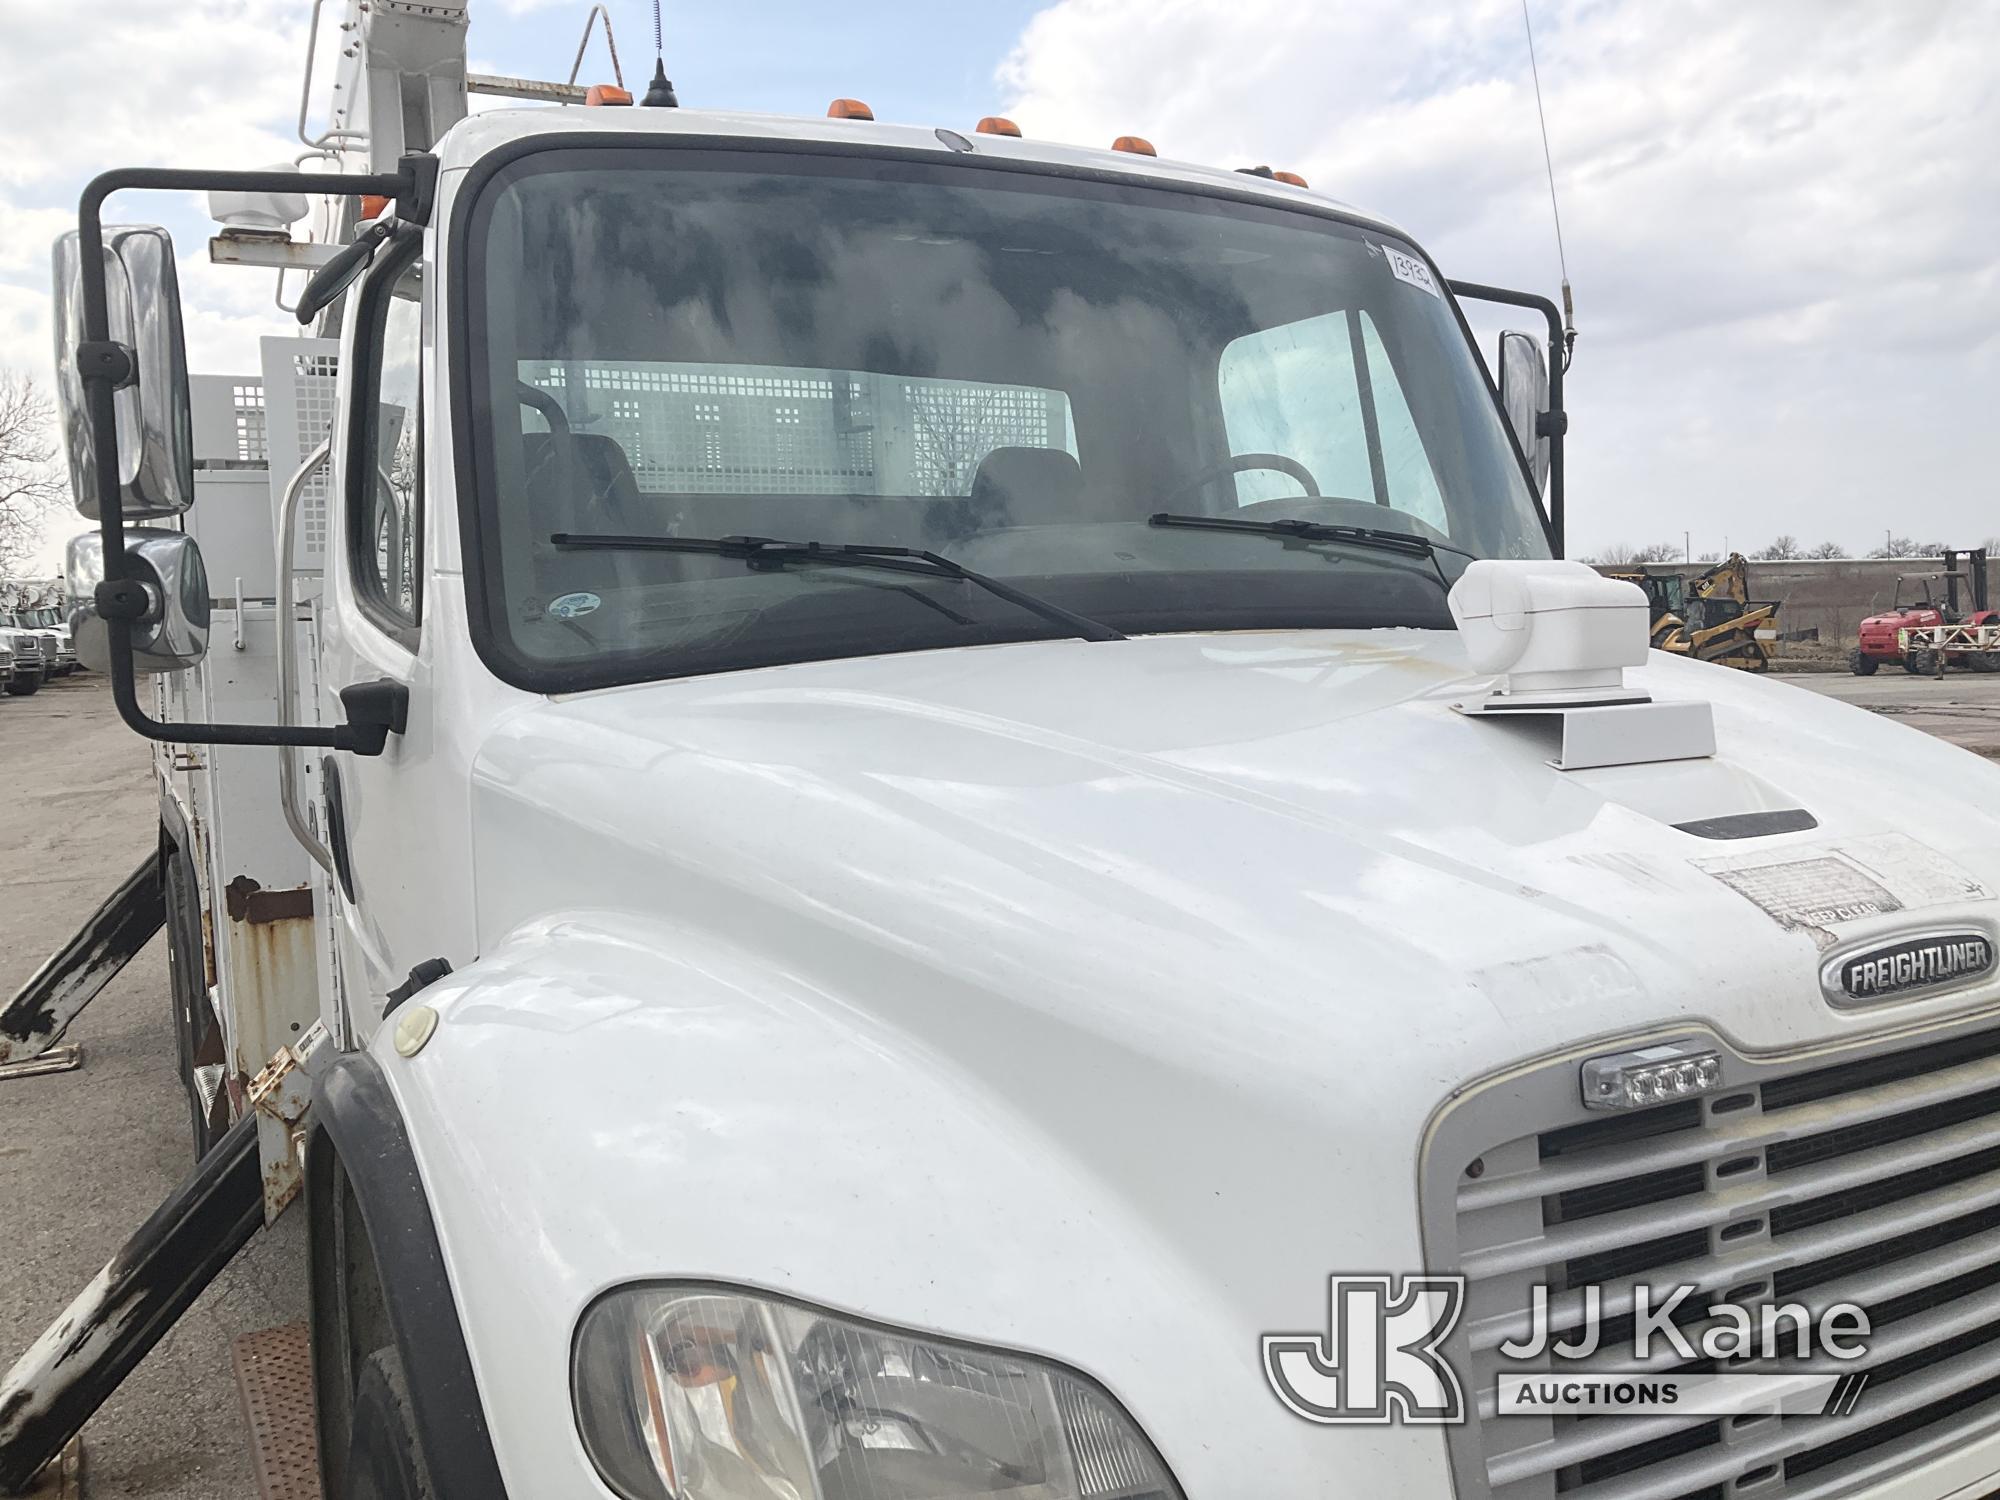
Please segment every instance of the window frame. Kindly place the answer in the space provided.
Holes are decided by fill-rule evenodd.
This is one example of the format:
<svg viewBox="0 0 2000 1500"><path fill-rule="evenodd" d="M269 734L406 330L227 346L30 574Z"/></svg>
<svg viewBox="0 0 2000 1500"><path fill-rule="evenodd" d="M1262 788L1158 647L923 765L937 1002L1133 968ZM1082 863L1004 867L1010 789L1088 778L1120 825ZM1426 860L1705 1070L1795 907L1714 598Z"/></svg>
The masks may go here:
<svg viewBox="0 0 2000 1500"><path fill-rule="evenodd" d="M423 232L413 226L402 226L394 234L360 288L354 308L353 368L346 441L343 532L348 576L357 605L373 625L413 654L420 642L424 597L424 530L426 511L425 465L427 436L423 412L426 385L421 354L426 312L419 298L419 356L417 364L415 483L406 524L411 536L411 608L408 615L389 600L375 568L375 541L367 523L369 490L378 479L376 457L387 321L397 282L422 253Z"/></svg>

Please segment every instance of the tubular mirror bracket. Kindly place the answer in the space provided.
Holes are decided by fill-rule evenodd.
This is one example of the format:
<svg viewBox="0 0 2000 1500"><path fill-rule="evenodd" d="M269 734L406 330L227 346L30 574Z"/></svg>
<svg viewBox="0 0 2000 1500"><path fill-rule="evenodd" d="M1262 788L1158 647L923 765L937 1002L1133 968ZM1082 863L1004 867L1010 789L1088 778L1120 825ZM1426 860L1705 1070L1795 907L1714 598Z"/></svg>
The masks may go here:
<svg viewBox="0 0 2000 1500"><path fill-rule="evenodd" d="M1548 326L1549 408L1538 425L1539 434L1548 437L1550 445L1549 462L1548 521L1552 549L1558 558L1566 556L1566 521L1564 495L1564 442L1568 429L1568 418L1564 404L1565 333L1562 315L1552 300L1535 294L1452 279L1447 284L1455 297L1523 308L1542 313Z"/></svg>
<svg viewBox="0 0 2000 1500"><path fill-rule="evenodd" d="M343 197L383 196L394 199L398 218L417 224L427 223L435 206L438 166L434 155L404 155L395 174L302 174L289 171L208 171L158 168L121 168L98 176L85 187L78 208L82 334L74 353L92 428L91 471L98 498L104 572L94 599L106 627L112 693L124 723L142 736L163 742L318 747L381 755L390 731L400 732L402 715L383 712L364 696L362 703L370 718L328 729L282 724L167 723L150 717L137 698L131 627L153 607L144 587L130 576L125 541L114 395L137 378L135 352L111 339L102 211L107 200L118 191L233 191L255 193L309 193Z"/></svg>
<svg viewBox="0 0 2000 1500"><path fill-rule="evenodd" d="M124 389L136 384L137 377L135 353L131 347L115 341L106 340L82 343L76 353L77 364L86 380L97 379L109 381L114 390Z"/></svg>

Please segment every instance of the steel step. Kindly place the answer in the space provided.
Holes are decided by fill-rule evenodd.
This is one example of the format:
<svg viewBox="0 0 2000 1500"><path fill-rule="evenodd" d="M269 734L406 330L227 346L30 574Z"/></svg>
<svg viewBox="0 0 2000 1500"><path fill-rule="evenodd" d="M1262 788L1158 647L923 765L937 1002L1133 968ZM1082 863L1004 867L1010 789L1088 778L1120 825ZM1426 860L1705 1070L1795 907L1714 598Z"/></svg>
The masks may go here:
<svg viewBox="0 0 2000 1500"><path fill-rule="evenodd" d="M24 1500L81 1500L84 1494L85 1460L82 1439L74 1436L58 1455L48 1463L23 1492Z"/></svg>
<svg viewBox="0 0 2000 1500"><path fill-rule="evenodd" d="M232 1344L232 1360L246 1421L259 1500L323 1500L319 1477L312 1368L307 1326L302 1322L241 1335Z"/></svg>

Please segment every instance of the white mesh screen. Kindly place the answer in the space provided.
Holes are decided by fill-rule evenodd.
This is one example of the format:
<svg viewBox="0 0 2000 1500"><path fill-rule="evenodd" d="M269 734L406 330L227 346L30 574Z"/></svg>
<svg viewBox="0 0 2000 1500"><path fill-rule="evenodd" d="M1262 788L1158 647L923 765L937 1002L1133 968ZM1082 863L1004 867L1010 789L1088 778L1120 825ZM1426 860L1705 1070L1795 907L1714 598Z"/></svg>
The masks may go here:
<svg viewBox="0 0 2000 1500"><path fill-rule="evenodd" d="M338 341L326 338L267 338L262 341L265 404L264 425L275 499L300 463L329 435L335 412ZM324 465L307 484L301 496L295 548L295 566L306 571L323 569L327 546L328 472Z"/></svg>

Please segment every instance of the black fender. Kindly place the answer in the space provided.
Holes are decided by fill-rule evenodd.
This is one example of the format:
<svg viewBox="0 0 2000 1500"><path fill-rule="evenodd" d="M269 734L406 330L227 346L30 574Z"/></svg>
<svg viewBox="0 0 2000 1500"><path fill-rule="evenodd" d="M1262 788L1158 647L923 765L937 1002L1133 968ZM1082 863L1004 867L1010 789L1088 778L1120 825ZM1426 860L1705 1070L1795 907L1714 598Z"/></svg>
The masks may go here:
<svg viewBox="0 0 2000 1500"><path fill-rule="evenodd" d="M365 1053L343 1054L317 1081L305 1170L310 1246L311 1326L320 1458L328 1500L342 1495L355 1369L355 1330L387 1330L402 1360L422 1451L438 1500L505 1500L506 1496L435 1223L403 1118L380 1066ZM352 1274L372 1261L373 1278ZM365 1244L355 1241L355 1219Z"/></svg>

